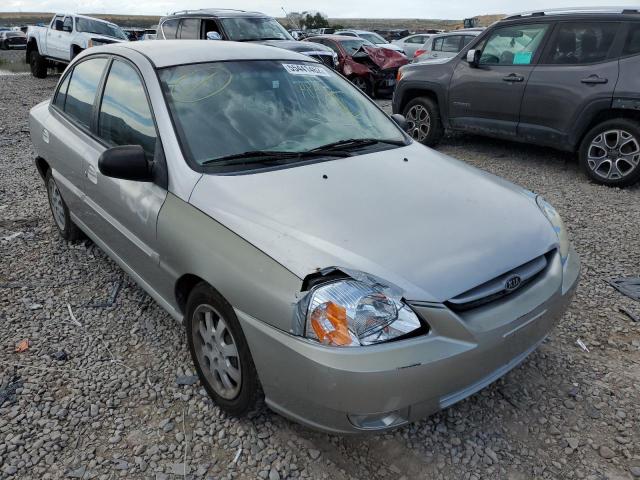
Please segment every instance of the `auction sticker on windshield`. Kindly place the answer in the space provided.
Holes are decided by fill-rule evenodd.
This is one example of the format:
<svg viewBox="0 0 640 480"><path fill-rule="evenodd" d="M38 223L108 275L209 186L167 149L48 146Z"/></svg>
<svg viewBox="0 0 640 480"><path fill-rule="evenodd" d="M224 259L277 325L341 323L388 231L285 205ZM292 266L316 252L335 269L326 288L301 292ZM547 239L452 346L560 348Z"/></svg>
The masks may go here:
<svg viewBox="0 0 640 480"><path fill-rule="evenodd" d="M305 64L282 64L286 71L291 74L296 75L301 75L324 76L328 78L329 74L324 67L320 66Z"/></svg>

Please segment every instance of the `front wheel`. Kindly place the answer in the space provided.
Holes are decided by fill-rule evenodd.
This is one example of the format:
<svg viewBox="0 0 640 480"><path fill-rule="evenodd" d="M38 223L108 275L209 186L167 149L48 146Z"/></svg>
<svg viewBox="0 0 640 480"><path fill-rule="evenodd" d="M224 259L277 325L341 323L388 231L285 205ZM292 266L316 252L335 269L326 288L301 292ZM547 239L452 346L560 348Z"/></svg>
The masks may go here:
<svg viewBox="0 0 640 480"><path fill-rule="evenodd" d="M609 186L621 188L631 186L640 180L640 124L636 121L622 118L606 121L596 126L586 134L580 146L579 155L581 167L594 182Z"/></svg>
<svg viewBox="0 0 640 480"><path fill-rule="evenodd" d="M261 395L261 391L257 374L243 331L232 307L215 289L203 282L194 287L188 298L185 319L189 349L199 377L208 394L223 411L235 416L243 415L251 411L256 405Z"/></svg>
<svg viewBox="0 0 640 480"><path fill-rule="evenodd" d="M369 96L371 96L373 92L372 82L367 77L361 76L355 76L350 79L353 84L362 91Z"/></svg>
<svg viewBox="0 0 640 480"><path fill-rule="evenodd" d="M426 97L417 97L406 104L403 113L407 121L407 132L417 141L431 147L436 145L442 137L444 132L437 103L430 98Z"/></svg>
<svg viewBox="0 0 640 480"><path fill-rule="evenodd" d="M36 49L31 52L30 57L30 67L32 75L37 78L47 78L47 62L46 58L42 57L39 53L37 49Z"/></svg>

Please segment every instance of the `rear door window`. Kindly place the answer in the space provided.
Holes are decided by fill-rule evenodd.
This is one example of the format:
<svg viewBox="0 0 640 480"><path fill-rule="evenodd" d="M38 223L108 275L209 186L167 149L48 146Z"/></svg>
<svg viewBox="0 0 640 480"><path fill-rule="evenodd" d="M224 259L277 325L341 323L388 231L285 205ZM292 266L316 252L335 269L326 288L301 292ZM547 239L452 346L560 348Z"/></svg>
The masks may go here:
<svg viewBox="0 0 640 480"><path fill-rule="evenodd" d="M442 47L444 38L441 37L434 40L432 50L435 51L442 51Z"/></svg>
<svg viewBox="0 0 640 480"><path fill-rule="evenodd" d="M95 58L83 61L75 66L71 75L64 106L64 111L78 123L86 128L90 128L94 102L96 97L96 93L107 62L107 58Z"/></svg>
<svg viewBox="0 0 640 480"><path fill-rule="evenodd" d="M69 16L66 16L63 23L63 30L70 32L73 30L73 18Z"/></svg>
<svg viewBox="0 0 640 480"><path fill-rule="evenodd" d="M623 53L624 56L631 55L635 55L640 53L640 22L636 23L632 23L629 27L628 34L624 44Z"/></svg>
<svg viewBox="0 0 640 480"><path fill-rule="evenodd" d="M130 145L138 145L142 146L148 159L152 160L154 156L156 137L155 125L144 87L140 77L133 67L123 61L115 60L112 65L108 75L100 108L98 130L98 134L109 146Z"/></svg>
<svg viewBox="0 0 640 480"><path fill-rule="evenodd" d="M443 38L442 47L442 52L456 53L460 51L460 46L461 36L457 35L449 36Z"/></svg>
<svg viewBox="0 0 640 480"><path fill-rule="evenodd" d="M179 37L181 39L200 39L200 20L196 18L186 18L181 21Z"/></svg>
<svg viewBox="0 0 640 480"><path fill-rule="evenodd" d="M175 39L177 31L178 23L178 19L172 19L164 22L161 28L165 38L168 39Z"/></svg>
<svg viewBox="0 0 640 480"><path fill-rule="evenodd" d="M600 62L607 59L618 30L622 24L615 22L578 22L574 23L560 23L551 40L542 63L547 64L586 64Z"/></svg>
<svg viewBox="0 0 640 480"><path fill-rule="evenodd" d="M63 81L55 96L53 104L61 110L64 111L65 102L69 83L72 74L68 74Z"/></svg>

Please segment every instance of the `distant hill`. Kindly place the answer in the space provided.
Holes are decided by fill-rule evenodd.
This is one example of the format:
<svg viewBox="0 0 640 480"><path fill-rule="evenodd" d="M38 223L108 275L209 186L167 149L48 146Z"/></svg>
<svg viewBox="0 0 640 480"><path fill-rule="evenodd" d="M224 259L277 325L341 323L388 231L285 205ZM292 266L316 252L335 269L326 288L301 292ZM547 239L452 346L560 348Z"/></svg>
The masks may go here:
<svg viewBox="0 0 640 480"><path fill-rule="evenodd" d="M387 29L400 28L415 31L431 29L451 30L462 27L462 20L430 19L381 19L359 18L333 18L328 21L333 25L371 30L376 29ZM32 25L39 23L48 23L55 14L42 12L0 12L0 26ZM108 20L123 27L144 27L156 25L161 17L157 16L127 15L105 14L87 14L87 15ZM503 17L503 15L484 15L478 17L480 26L487 26ZM286 25L288 19L278 18L280 22Z"/></svg>

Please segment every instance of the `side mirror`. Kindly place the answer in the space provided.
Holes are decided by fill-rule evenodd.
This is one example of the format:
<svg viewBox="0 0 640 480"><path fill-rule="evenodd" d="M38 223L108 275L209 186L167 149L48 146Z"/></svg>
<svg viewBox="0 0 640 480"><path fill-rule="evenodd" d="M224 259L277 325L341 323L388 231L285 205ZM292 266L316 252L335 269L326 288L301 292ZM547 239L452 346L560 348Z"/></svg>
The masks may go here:
<svg viewBox="0 0 640 480"><path fill-rule="evenodd" d="M403 115L399 114L392 114L391 117L394 122L404 131L406 131L408 126L408 124L406 119Z"/></svg>
<svg viewBox="0 0 640 480"><path fill-rule="evenodd" d="M467 52L467 54L466 59L470 66L474 67L478 67L480 61L481 53L482 53L480 50L472 49Z"/></svg>
<svg viewBox="0 0 640 480"><path fill-rule="evenodd" d="M206 39L209 40L221 40L222 38L219 32L214 31L210 31L206 33Z"/></svg>
<svg viewBox="0 0 640 480"><path fill-rule="evenodd" d="M56 20L54 26L55 30L60 31L64 30L63 29L63 20Z"/></svg>
<svg viewBox="0 0 640 480"><path fill-rule="evenodd" d="M136 181L148 182L153 181L151 167L145 158L145 153L142 147L138 145L126 145L111 148L102 153L98 161L98 168L103 175L114 178Z"/></svg>

